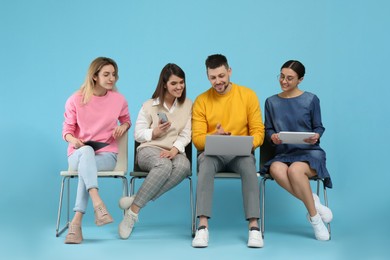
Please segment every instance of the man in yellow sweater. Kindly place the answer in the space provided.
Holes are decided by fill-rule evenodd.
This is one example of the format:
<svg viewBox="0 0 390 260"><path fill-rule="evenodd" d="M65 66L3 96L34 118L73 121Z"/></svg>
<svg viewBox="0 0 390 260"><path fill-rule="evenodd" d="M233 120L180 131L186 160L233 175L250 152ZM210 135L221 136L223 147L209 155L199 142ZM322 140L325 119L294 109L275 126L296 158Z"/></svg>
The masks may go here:
<svg viewBox="0 0 390 260"><path fill-rule="evenodd" d="M203 151L205 146L206 135L230 135L253 136L253 150L260 146L264 139L264 129L259 102L256 93L252 90L229 81L232 71L225 56L218 54L207 57L206 62L207 75L212 87L197 97L193 105L192 124L192 141L199 152L198 161L197 202L197 216L199 220L199 225L192 243L192 247L207 247L209 238L208 220L211 216L212 200L214 185L214 176L216 172L223 170L238 172L241 176L245 217L249 223L248 247L263 247L263 241L258 222L260 212L259 203L259 189L254 156L216 156L204 155Z"/></svg>

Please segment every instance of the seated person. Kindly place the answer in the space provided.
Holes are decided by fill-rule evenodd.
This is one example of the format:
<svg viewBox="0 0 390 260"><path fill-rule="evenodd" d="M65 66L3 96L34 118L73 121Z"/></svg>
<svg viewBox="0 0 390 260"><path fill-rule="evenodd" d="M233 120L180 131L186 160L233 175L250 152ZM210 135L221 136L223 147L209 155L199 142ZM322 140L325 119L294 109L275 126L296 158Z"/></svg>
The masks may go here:
<svg viewBox="0 0 390 260"><path fill-rule="evenodd" d="M265 103L265 122L266 136L275 146L276 153L275 157L266 163L263 169L261 169L262 173L270 173L277 183L295 197L303 202L308 212L307 218L313 227L316 239L321 240L329 240L330 236L328 231L324 223L329 223L333 216L331 210L320 203L319 197L313 193L308 178L316 176L325 179L325 185L330 188L332 187L331 180L325 164L326 160L326 155L319 145L321 137L325 129L322 125L320 107L320 103L318 97L310 92L303 91L297 87L304 80L305 69L304 65L298 61L291 60L282 65L279 80L282 92L267 99ZM283 144L278 135L279 131L311 132L315 132L314 136L303 140L308 144Z"/></svg>
<svg viewBox="0 0 390 260"><path fill-rule="evenodd" d="M212 87L195 99L193 110L193 142L198 151L203 151L205 146L206 135L248 135L253 136L253 150L260 146L264 139L264 130L259 103L256 93L250 89L231 82L230 78L232 71L225 56L218 54L207 57L206 63L207 75ZM249 223L249 236L247 246L252 247L263 247L263 241L261 232L258 226L258 221L260 213L259 202L259 188L254 156L215 156L205 155L201 152L198 159L197 197L197 216L199 220L199 225L192 243L192 247L207 247L209 239L208 220L211 216L211 207L214 185L214 177L217 172L223 170L235 172L241 175L243 197L245 216Z"/></svg>
<svg viewBox="0 0 390 260"><path fill-rule="evenodd" d="M138 115L135 128L135 141L141 143L137 150L137 161L141 170L149 172L143 183L138 191L134 196L121 198L118 205L125 210L125 215L119 226L119 236L123 239L127 239L131 233L140 211L151 200L155 200L163 194L177 185L190 174L191 170L189 161L185 154L185 147L191 142L191 116L192 102L186 96L185 73L178 65L169 63L162 69L158 83L152 98L146 101L143 105ZM166 113L168 121L163 120L159 118L158 113Z"/></svg>
<svg viewBox="0 0 390 260"><path fill-rule="evenodd" d="M131 124L127 102L123 96L117 91L116 84L118 77L118 68L116 62L109 58L99 57L94 60L90 65L86 79L80 90L75 93L66 101L62 136L69 143L68 148L68 158L69 168L78 172L78 187L74 209L75 213L74 217L69 225L69 232L66 237L65 244L77 244L81 243L83 239L81 227L83 215L85 214L89 197L91 198L93 204L95 215L95 223L99 226L114 222L99 194L97 176L97 171L110 171L114 169L117 161L118 145L116 140L120 137L130 128ZM110 144L96 151L90 146L84 143L90 140L104 142ZM118 120L120 124L118 127Z"/></svg>

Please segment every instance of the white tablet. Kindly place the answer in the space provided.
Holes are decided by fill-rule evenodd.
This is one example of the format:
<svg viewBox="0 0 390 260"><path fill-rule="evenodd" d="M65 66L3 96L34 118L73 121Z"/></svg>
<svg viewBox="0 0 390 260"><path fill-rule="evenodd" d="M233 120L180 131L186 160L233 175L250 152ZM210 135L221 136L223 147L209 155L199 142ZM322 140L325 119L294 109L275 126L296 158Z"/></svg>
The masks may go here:
<svg viewBox="0 0 390 260"><path fill-rule="evenodd" d="M296 132L282 131L277 135L279 135L279 139L285 144L310 144L303 141L305 139L313 136L316 134L313 132Z"/></svg>

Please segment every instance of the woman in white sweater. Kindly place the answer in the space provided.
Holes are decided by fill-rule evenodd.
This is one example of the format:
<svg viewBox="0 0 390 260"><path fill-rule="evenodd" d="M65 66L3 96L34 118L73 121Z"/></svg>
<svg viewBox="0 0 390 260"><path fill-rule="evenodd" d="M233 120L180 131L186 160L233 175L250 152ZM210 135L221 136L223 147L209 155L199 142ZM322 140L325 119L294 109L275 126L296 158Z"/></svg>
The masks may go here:
<svg viewBox="0 0 390 260"><path fill-rule="evenodd" d="M169 63L162 69L158 83L152 98L146 101L139 112L135 128L135 141L141 143L137 150L137 162L141 170L149 172L141 187L134 196L121 198L119 202L119 206L126 211L123 219L119 226L119 236L123 239L127 239L131 233L140 211L150 200L155 200L163 194L177 185L190 174L190 163L185 154L185 147L191 142L191 117L192 101L186 98L185 73L180 67L175 64Z"/></svg>

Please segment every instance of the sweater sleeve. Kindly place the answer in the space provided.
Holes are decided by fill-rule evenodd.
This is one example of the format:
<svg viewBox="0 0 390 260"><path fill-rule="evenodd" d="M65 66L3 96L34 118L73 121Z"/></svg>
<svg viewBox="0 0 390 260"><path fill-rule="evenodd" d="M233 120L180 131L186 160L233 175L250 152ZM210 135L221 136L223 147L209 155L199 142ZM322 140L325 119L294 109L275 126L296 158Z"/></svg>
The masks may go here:
<svg viewBox="0 0 390 260"><path fill-rule="evenodd" d="M142 106L138 114L138 116L135 124L134 137L136 141L140 143L147 142L152 140L152 135L153 129L149 126L151 126L152 120L150 116L145 112L144 107L145 106Z"/></svg>
<svg viewBox="0 0 390 260"><path fill-rule="evenodd" d="M261 145L263 144L265 134L264 125L262 120L262 116L259 102L257 96L255 92L251 91L251 94L249 95L248 106L247 105L248 113L248 122L249 134L254 137L253 144L253 148L255 149Z"/></svg>
<svg viewBox="0 0 390 260"><path fill-rule="evenodd" d="M77 123L77 117L74 96L70 96L72 97L69 97L65 104L64 122L63 123L62 136L65 141L65 138L66 134L70 134L74 136L75 136L75 132Z"/></svg>
<svg viewBox="0 0 390 260"><path fill-rule="evenodd" d="M208 126L205 111L206 104L202 98L202 96L198 96L195 101L193 105L192 116L192 141L197 150L202 151L204 150L206 137Z"/></svg>
<svg viewBox="0 0 390 260"><path fill-rule="evenodd" d="M122 110L121 108L120 114L118 118L118 120L120 123L121 124L127 123L129 124L129 128L132 126L129 112L128 108L128 104L126 100L124 100Z"/></svg>
<svg viewBox="0 0 390 260"><path fill-rule="evenodd" d="M273 134L277 132L275 130L272 123L271 106L269 98L268 98L265 103L265 112L264 110L265 116L265 123L266 137L269 141L272 135Z"/></svg>
<svg viewBox="0 0 390 260"><path fill-rule="evenodd" d="M311 115L312 125L313 131L317 133L318 133L321 137L325 130L325 129L323 126L321 117L320 102L319 98L318 97L314 95L311 105Z"/></svg>
<svg viewBox="0 0 390 260"><path fill-rule="evenodd" d="M192 101L188 99L187 98L187 102L189 102L190 106L190 108L187 115L186 116L188 119L182 131L180 131L176 140L173 144L174 148L175 146L179 151L179 152L183 153L185 152L185 148L191 141L191 125L192 105Z"/></svg>

